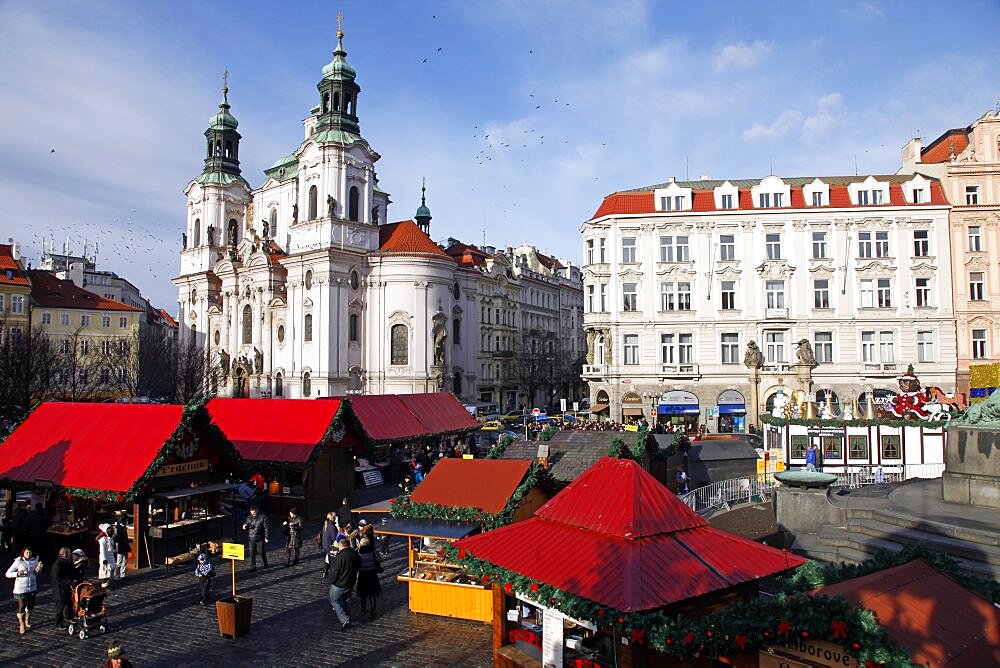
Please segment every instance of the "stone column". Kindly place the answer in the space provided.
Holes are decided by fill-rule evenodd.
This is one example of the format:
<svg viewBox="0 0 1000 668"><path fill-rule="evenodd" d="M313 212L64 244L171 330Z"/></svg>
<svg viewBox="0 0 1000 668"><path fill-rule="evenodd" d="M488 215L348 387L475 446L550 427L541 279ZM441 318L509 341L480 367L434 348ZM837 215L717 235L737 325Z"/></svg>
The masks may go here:
<svg viewBox="0 0 1000 668"><path fill-rule="evenodd" d="M749 427L751 423L758 428L761 428L760 417L763 410L763 406L761 402L760 393L761 372L760 368L755 367L749 369L750 373L748 379L750 391L747 400L747 409L748 413L745 428Z"/></svg>

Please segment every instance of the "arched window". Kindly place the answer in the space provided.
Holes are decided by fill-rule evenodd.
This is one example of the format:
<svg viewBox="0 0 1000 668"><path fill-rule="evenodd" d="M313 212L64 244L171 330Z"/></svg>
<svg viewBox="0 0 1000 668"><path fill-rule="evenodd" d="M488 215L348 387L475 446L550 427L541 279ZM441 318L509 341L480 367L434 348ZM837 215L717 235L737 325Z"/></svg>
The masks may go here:
<svg viewBox="0 0 1000 668"><path fill-rule="evenodd" d="M306 314L304 318L304 327L303 340L306 342L311 342L313 333L313 318L312 314Z"/></svg>
<svg viewBox="0 0 1000 668"><path fill-rule="evenodd" d="M408 364L408 328L402 324L398 324L391 327L391 358L390 363L394 365L404 365Z"/></svg>
<svg viewBox="0 0 1000 668"><path fill-rule="evenodd" d="M222 141L220 140L216 140L214 153L215 157L221 157L222 151Z"/></svg>
<svg viewBox="0 0 1000 668"><path fill-rule="evenodd" d="M242 344L252 344L252 307L249 305L245 305L243 310L242 319Z"/></svg>
<svg viewBox="0 0 1000 668"><path fill-rule="evenodd" d="M201 245L201 230L200 219L196 218L193 229L192 247L197 247Z"/></svg>
<svg viewBox="0 0 1000 668"><path fill-rule="evenodd" d="M334 92L333 99L333 111L339 111L340 107L340 92Z"/></svg>
<svg viewBox="0 0 1000 668"><path fill-rule="evenodd" d="M350 115L356 115L356 97L352 96L350 99L350 107L349 111Z"/></svg>
<svg viewBox="0 0 1000 668"><path fill-rule="evenodd" d="M322 106L322 113L328 113L330 109L329 110L330 96L328 92L323 95Z"/></svg>
<svg viewBox="0 0 1000 668"><path fill-rule="evenodd" d="M358 188L354 186L352 186L349 192L348 217L349 221L359 221L359 202L360 194Z"/></svg>
<svg viewBox="0 0 1000 668"><path fill-rule="evenodd" d="M272 208L270 212L269 223L270 221L270 228L269 233L271 237L276 237L277 216L278 218L277 208Z"/></svg>
<svg viewBox="0 0 1000 668"><path fill-rule="evenodd" d="M213 140L209 139L207 142L207 152L206 157L210 158L212 155Z"/></svg>
<svg viewBox="0 0 1000 668"><path fill-rule="evenodd" d="M226 241L229 245L234 246L238 243L239 227L239 222L234 218L229 220L228 227L228 238Z"/></svg>
<svg viewBox="0 0 1000 668"><path fill-rule="evenodd" d="M318 198L318 192L317 187L314 185L309 188L308 213L308 219L312 220L317 217Z"/></svg>
<svg viewBox="0 0 1000 668"><path fill-rule="evenodd" d="M305 398L311 397L311 376L309 372L304 372L302 379L302 397Z"/></svg>
<svg viewBox="0 0 1000 668"><path fill-rule="evenodd" d="M283 379L281 373L276 373L274 380L274 397L283 397Z"/></svg>
<svg viewBox="0 0 1000 668"><path fill-rule="evenodd" d="M224 157L228 159L232 157L232 142L226 140L225 145Z"/></svg>

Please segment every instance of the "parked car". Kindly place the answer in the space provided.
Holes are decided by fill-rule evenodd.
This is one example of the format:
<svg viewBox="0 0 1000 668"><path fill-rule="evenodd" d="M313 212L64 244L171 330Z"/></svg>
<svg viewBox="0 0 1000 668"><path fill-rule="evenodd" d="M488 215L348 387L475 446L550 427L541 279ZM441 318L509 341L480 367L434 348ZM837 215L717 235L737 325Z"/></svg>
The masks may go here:
<svg viewBox="0 0 1000 668"><path fill-rule="evenodd" d="M503 430L504 426L501 422L497 420L493 420L485 423L480 427L481 430L490 431Z"/></svg>
<svg viewBox="0 0 1000 668"><path fill-rule="evenodd" d="M505 423L510 423L518 421L520 418L524 417L523 411L513 411L508 413L501 416L499 420Z"/></svg>

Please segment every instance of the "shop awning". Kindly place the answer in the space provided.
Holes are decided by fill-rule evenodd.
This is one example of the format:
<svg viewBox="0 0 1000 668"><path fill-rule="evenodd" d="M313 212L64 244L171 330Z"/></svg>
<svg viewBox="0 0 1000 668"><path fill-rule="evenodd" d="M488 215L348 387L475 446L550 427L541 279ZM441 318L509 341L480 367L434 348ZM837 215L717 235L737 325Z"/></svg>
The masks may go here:
<svg viewBox="0 0 1000 668"><path fill-rule="evenodd" d="M450 393L441 392L435 393L404 395L398 395L401 400L425 427L427 433L438 433L457 432L475 429L480 425L459 402Z"/></svg>
<svg viewBox="0 0 1000 668"><path fill-rule="evenodd" d="M181 424L184 407L179 405L147 404L110 404L59 402L48 402L40 405L0 446L0 478L23 483L46 481L60 486L107 492L127 492L150 468L160 451Z"/></svg>
<svg viewBox="0 0 1000 668"><path fill-rule="evenodd" d="M746 415L746 408L744 404L719 404L718 407L720 415Z"/></svg>
<svg viewBox="0 0 1000 668"><path fill-rule="evenodd" d="M591 406L590 411L592 413L600 413L609 410L609 403L596 403Z"/></svg>
<svg viewBox="0 0 1000 668"><path fill-rule="evenodd" d="M216 398L207 403L206 408L215 423L247 461L270 461L294 463L305 463L326 434L342 403L336 399L319 401L299 399L240 399Z"/></svg>
<svg viewBox="0 0 1000 668"><path fill-rule="evenodd" d="M645 411L640 407L623 407L622 411L623 415L628 416L643 416Z"/></svg>
<svg viewBox="0 0 1000 668"><path fill-rule="evenodd" d="M698 404L661 404L657 406L657 413L660 415L698 415L700 411Z"/></svg>
<svg viewBox="0 0 1000 668"><path fill-rule="evenodd" d="M220 483L216 484L204 485L197 487L188 487L171 490L156 492L152 496L171 500L215 492L237 489L238 485L227 483Z"/></svg>
<svg viewBox="0 0 1000 668"><path fill-rule="evenodd" d="M418 485L410 495L410 502L453 507L473 507L493 514L501 512L528 472L532 462L523 460L464 459L446 458L437 462L422 483Z"/></svg>
<svg viewBox="0 0 1000 668"><path fill-rule="evenodd" d="M476 523L430 520L414 518L388 517L386 522L376 525L377 534L432 538L448 540L456 540L467 536L480 529L480 524Z"/></svg>
<svg viewBox="0 0 1000 668"><path fill-rule="evenodd" d="M788 570L804 563L804 559L711 527L633 460L604 457L537 511L533 518L461 540L455 545L474 557L598 603L624 611L651 610Z"/></svg>

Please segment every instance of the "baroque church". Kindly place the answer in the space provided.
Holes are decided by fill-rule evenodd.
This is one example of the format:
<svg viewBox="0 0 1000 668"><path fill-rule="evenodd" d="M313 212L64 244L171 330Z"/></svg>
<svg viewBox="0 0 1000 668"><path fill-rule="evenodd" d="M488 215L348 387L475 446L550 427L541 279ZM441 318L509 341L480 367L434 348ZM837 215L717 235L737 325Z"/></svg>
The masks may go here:
<svg viewBox="0 0 1000 668"><path fill-rule="evenodd" d="M204 351L215 392L220 396L314 398L357 393L405 393L447 390L460 394L475 381L465 373L476 369L475 277L461 270L429 237L431 215L423 198L414 220L386 223L390 196L380 188L374 167L380 156L361 135L356 70L347 62L342 30L338 28L336 49L317 86L319 98L304 122L304 140L294 151L265 170L263 184L253 189L240 172L241 139L224 84L219 110L209 121L203 172L186 186L187 211L179 277L172 279L179 290L179 327L184 341Z"/></svg>

